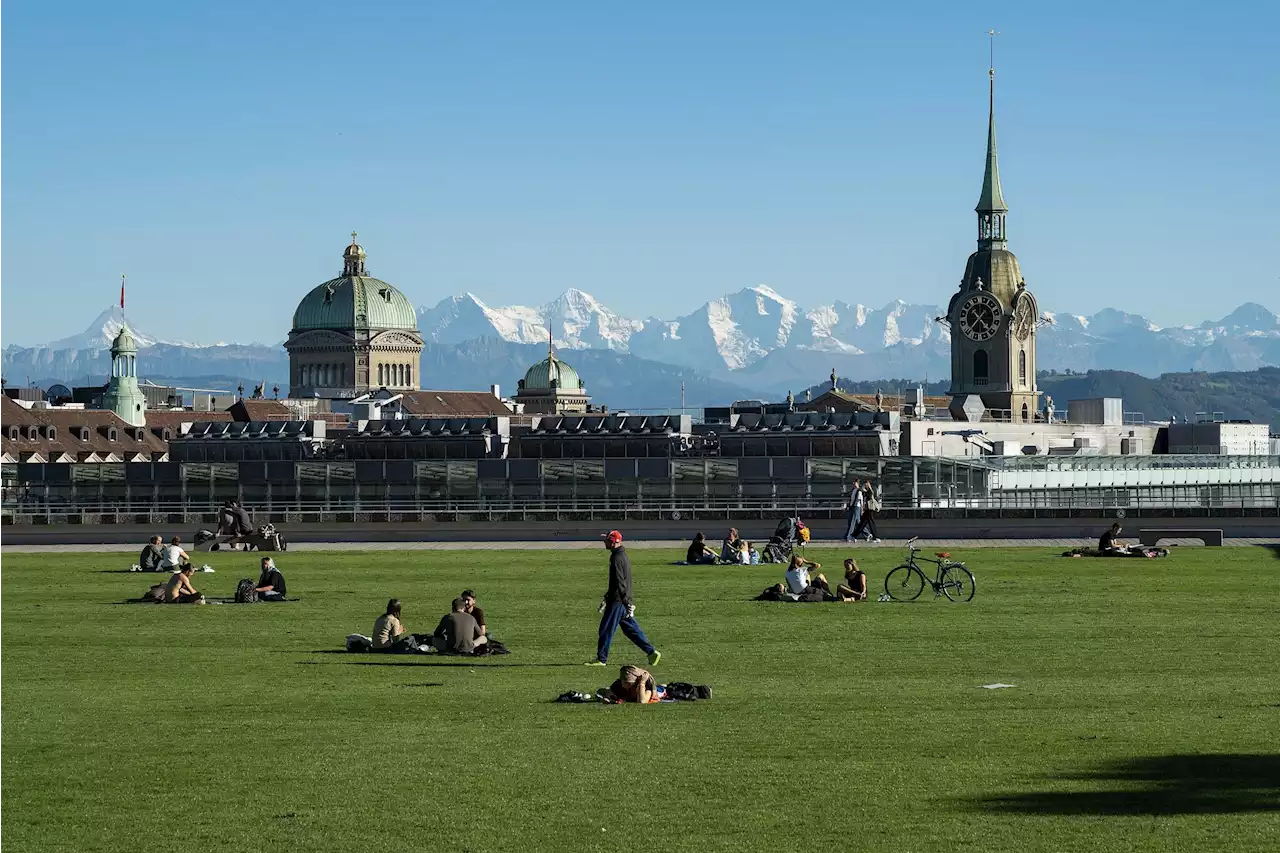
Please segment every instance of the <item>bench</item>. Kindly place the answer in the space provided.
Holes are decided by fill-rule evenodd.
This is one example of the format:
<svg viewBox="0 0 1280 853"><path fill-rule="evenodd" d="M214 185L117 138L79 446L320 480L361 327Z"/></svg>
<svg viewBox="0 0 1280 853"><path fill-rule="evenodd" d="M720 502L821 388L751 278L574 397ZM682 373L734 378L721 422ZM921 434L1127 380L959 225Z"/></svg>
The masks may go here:
<svg viewBox="0 0 1280 853"><path fill-rule="evenodd" d="M1140 542L1142 546L1156 547L1163 538L1199 539L1207 546L1223 546L1223 529L1177 528L1140 529Z"/></svg>

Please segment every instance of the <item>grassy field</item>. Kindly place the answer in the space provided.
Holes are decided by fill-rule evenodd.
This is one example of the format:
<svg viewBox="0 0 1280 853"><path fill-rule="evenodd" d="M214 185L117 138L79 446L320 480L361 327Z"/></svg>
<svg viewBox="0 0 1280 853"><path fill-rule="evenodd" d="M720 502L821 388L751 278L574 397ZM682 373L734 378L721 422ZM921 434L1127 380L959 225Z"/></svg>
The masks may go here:
<svg viewBox="0 0 1280 853"><path fill-rule="evenodd" d="M1035 549L963 552L979 581L975 601L804 605L755 603L749 599L781 576L778 567L681 567L673 551L633 551L639 620L663 654L659 679L711 683L711 702L644 707L552 704L562 690L595 690L617 674L580 665L593 655L597 602L605 584L605 552L289 553L278 560L298 601L283 605L179 607L126 604L152 577L119 573L129 554L3 557L3 843L12 851L373 850L491 851L661 849L679 850L1274 851L1280 834L1280 666L1276 552L1260 548L1179 549L1166 561L1069 560ZM346 633L368 633L388 596L403 598L408 629L428 632L458 591L476 587L493 633L515 651L507 657L470 660L340 654ZM227 596L257 562L251 555L213 554L216 574L194 577L209 595ZM860 551L876 592L900 552ZM642 655L619 634L611 664L642 663ZM841 552L810 549L834 577Z"/></svg>

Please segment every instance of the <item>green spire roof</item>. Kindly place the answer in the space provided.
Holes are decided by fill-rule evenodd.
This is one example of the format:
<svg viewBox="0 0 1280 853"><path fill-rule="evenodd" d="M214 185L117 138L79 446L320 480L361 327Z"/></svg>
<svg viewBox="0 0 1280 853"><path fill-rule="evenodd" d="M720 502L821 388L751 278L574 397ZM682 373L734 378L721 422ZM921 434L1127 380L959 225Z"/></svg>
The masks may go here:
<svg viewBox="0 0 1280 853"><path fill-rule="evenodd" d="M976 212L1007 212L1008 208L1003 198L998 171L996 133L994 119L994 69L989 71L990 84L989 103L989 126L986 161L982 189Z"/></svg>

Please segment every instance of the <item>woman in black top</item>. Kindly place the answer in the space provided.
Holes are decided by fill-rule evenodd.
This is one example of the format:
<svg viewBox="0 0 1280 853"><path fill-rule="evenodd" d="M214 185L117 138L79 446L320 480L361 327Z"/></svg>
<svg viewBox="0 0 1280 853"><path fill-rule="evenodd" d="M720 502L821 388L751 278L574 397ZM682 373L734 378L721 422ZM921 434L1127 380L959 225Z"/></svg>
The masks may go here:
<svg viewBox="0 0 1280 853"><path fill-rule="evenodd" d="M711 564L715 562L716 558L715 552L706 544L704 533L698 532L689 546L687 551L686 562L690 564Z"/></svg>

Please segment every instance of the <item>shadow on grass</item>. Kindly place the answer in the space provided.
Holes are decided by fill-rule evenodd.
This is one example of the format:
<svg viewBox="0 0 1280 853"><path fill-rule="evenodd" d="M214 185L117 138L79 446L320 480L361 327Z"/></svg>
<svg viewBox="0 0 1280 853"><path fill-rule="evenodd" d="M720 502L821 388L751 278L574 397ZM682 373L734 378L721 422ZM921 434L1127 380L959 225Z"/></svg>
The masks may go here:
<svg viewBox="0 0 1280 853"><path fill-rule="evenodd" d="M1280 559L1280 544L1267 544L1262 546L1263 547L1271 551L1272 555L1278 559Z"/></svg>
<svg viewBox="0 0 1280 853"><path fill-rule="evenodd" d="M492 662L492 657L479 657L419 655L386 655L387 659L342 661L342 665L375 666L425 667L438 667L539 668L581 667L581 664L565 663ZM298 665L318 665L316 661L299 661ZM359 657L360 655L342 652L341 654Z"/></svg>
<svg viewBox="0 0 1280 853"><path fill-rule="evenodd" d="M1172 755L1137 758L1106 765L1094 771L1064 775L1056 778L1096 785L1095 790L1045 791L978 798L968 802L984 811L1030 815L1077 815L1084 816L1220 814L1280 811L1280 754L1224 754L1216 755Z"/></svg>

